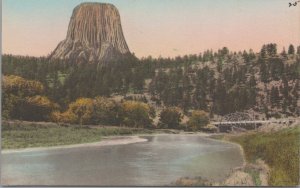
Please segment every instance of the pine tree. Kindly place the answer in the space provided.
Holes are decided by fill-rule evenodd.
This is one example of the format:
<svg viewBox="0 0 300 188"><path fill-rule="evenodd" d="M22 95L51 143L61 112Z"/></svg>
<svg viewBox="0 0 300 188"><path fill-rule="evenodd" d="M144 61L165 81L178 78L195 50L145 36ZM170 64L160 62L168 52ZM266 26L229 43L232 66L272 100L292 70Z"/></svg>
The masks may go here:
<svg viewBox="0 0 300 188"><path fill-rule="evenodd" d="M292 44L289 46L288 53L290 55L294 55L295 53L295 49L293 45Z"/></svg>
<svg viewBox="0 0 300 188"><path fill-rule="evenodd" d="M284 47L282 53L281 51L281 56L285 58L287 58L287 54L285 49Z"/></svg>
<svg viewBox="0 0 300 188"><path fill-rule="evenodd" d="M269 44L268 44L266 48L267 48L267 52L269 56L275 56L277 53L277 44L273 43Z"/></svg>
<svg viewBox="0 0 300 188"><path fill-rule="evenodd" d="M284 99L282 105L282 112L285 114L287 111L288 103L287 105L287 101L288 100Z"/></svg>
<svg viewBox="0 0 300 188"><path fill-rule="evenodd" d="M267 49L266 45L262 45L264 46L261 48L260 54L262 58L265 58L266 57Z"/></svg>
<svg viewBox="0 0 300 188"><path fill-rule="evenodd" d="M298 46L297 49L297 54L300 55L300 46Z"/></svg>
<svg viewBox="0 0 300 188"><path fill-rule="evenodd" d="M267 105L264 105L264 113L266 117L266 119L269 119L270 117L269 110Z"/></svg>
<svg viewBox="0 0 300 188"><path fill-rule="evenodd" d="M249 98L248 96L249 100L248 103L249 107L251 107L255 105L256 103L256 83L255 76L253 75L251 75L249 82L249 87L248 92Z"/></svg>
<svg viewBox="0 0 300 188"><path fill-rule="evenodd" d="M273 107L278 105L279 104L279 100L280 100L278 88L273 86L271 90L270 99L271 104Z"/></svg>
<svg viewBox="0 0 300 188"><path fill-rule="evenodd" d="M288 81L285 75L283 75L282 79L283 85L282 92L283 96L287 101L288 99L288 94L289 88Z"/></svg>
<svg viewBox="0 0 300 188"><path fill-rule="evenodd" d="M260 64L260 71L261 81L265 83L267 83L269 78L269 73L267 67L267 66L264 60L260 59L258 61Z"/></svg>
<svg viewBox="0 0 300 188"><path fill-rule="evenodd" d="M248 64L250 61L250 57L246 51L244 49L243 53L243 57L246 64Z"/></svg>

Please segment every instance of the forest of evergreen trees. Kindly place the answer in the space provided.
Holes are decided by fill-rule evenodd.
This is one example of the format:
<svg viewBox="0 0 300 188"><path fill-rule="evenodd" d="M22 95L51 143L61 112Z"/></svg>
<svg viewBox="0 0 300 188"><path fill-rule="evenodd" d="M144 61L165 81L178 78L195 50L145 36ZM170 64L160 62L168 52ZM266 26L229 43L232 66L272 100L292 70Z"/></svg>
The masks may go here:
<svg viewBox="0 0 300 188"><path fill-rule="evenodd" d="M41 58L7 55L2 55L2 74L7 77L12 75L20 77L18 84L22 84L21 78L32 82L36 81L43 86L43 96L57 105L61 111L67 110L69 104L80 98L93 98L100 96L109 98L114 95L128 96L134 93L151 96L151 100L158 106L178 107L186 113L190 110L202 110L208 112L212 118L214 114L222 115L251 109L267 117L299 116L299 84L300 62L300 45L296 48L291 44L287 51L283 50L279 53L276 44L268 44L263 46L259 53L255 53L251 50L240 52L231 52L225 47L217 51L208 50L201 54L170 58L146 58L138 59L133 56L127 57L117 62L112 62L107 66L102 66L95 64L76 64L59 60L55 61L42 57ZM19 118L11 115L10 109L17 103L12 102L15 96L26 96L26 92L17 94L13 89L15 82L11 81L8 88L2 87L2 109L6 114L6 118ZM17 78L9 77L13 80ZM144 98L144 102L149 102Z"/></svg>

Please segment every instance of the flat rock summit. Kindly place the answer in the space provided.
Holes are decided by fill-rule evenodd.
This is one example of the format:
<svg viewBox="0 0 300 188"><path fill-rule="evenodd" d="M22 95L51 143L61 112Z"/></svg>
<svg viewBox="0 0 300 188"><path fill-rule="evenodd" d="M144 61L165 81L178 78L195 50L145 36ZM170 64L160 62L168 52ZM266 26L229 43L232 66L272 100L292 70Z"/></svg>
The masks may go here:
<svg viewBox="0 0 300 188"><path fill-rule="evenodd" d="M90 63L105 63L116 60L126 54L130 54L130 52L123 34L119 12L115 6L111 4L101 3L83 3L74 8L70 21L66 38L66 39L60 42L56 48L50 55L50 59L62 59L69 60L75 63L87 62Z"/></svg>

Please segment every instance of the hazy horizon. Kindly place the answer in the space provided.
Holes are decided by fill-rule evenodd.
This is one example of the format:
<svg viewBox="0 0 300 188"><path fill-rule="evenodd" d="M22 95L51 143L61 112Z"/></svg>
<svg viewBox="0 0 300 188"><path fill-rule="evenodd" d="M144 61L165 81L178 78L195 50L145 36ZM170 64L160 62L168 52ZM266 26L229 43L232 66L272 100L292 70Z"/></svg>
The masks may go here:
<svg viewBox="0 0 300 188"><path fill-rule="evenodd" d="M300 4L295 7L289 7L288 3L294 1L290 0L254 0L250 1L244 0L217 0L213 1L205 0L153 0L149 1L143 0L107 0L99 1L95 0L92 2L102 2L114 4L118 9L120 13L124 35L131 52L136 54L137 57L146 57L150 55L154 57L173 57L178 55L197 54L208 49L216 50L225 46L234 51L239 51L252 49L257 52L263 44L270 43L278 43L278 52L290 44L300 45L300 24L299 20L300 14ZM64 40L66 36L69 21L74 7L83 2L89 2L82 0L3 0L2 7L2 52L6 54L37 56L46 56L54 50L60 41Z"/></svg>

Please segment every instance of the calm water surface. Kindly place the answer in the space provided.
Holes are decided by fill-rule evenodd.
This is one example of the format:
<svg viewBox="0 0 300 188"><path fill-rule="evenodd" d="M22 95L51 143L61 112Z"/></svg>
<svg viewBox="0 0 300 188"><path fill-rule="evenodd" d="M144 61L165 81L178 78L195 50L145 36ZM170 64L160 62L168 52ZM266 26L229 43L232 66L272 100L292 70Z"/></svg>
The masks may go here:
<svg viewBox="0 0 300 188"><path fill-rule="evenodd" d="M223 180L232 168L242 165L243 160L238 146L231 144L209 139L198 135L159 135L146 137L149 141L145 142L125 145L107 146L100 146L81 148L74 148L12 153L2 154L1 161L1 179L2 185L95 185L112 186L125 185L129 186L158 185L156 186L168 185L172 182L181 177L190 176L201 176L209 179L213 181L219 181Z"/></svg>

